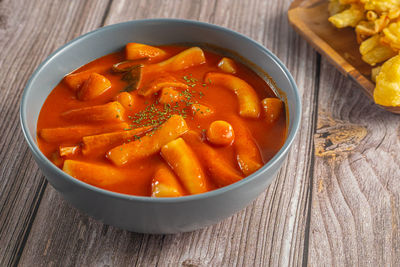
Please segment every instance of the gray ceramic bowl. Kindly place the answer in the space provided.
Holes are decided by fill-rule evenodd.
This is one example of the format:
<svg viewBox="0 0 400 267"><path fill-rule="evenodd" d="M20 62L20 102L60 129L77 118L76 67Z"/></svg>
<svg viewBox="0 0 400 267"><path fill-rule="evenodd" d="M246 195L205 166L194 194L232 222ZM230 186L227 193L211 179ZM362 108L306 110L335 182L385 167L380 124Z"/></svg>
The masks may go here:
<svg viewBox="0 0 400 267"><path fill-rule="evenodd" d="M151 233L173 233L190 231L216 223L242 209L262 193L271 182L285 159L299 127L301 114L301 103L294 80L288 71L275 55L258 43L238 33L218 26L194 21L171 19L150 19L133 21L107 26L84 35L70 42L53 53L39 66L30 79L24 91L21 103L20 117L25 137L37 163L52 186L63 195L66 200L82 211L107 224L136 232ZM39 150L36 140L36 128L39 112L45 100L53 88L58 84L65 74L95 59L120 49L128 42L138 42L150 44L195 43L206 43L231 50L236 52L268 73L274 80L287 99L288 114L288 134L286 142L279 152L262 168L248 177L236 183L217 190L197 195L175 198L155 198L126 195L107 191L82 182L66 174L50 162Z"/></svg>

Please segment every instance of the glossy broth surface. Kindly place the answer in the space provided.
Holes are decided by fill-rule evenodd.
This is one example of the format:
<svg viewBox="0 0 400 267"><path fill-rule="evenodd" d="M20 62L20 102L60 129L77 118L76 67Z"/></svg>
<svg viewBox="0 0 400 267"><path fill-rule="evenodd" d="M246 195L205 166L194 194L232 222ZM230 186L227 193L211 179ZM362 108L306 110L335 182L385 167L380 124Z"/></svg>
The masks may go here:
<svg viewBox="0 0 400 267"><path fill-rule="evenodd" d="M169 73L179 81L190 86L185 95L190 94L190 100L186 99L176 104L172 103L173 109L169 107L166 118L174 113L183 116L190 130L198 132L202 136L202 140L210 146L233 168L241 172L234 145L218 146L208 143L206 137L206 132L212 122L218 120L223 120L229 122L232 115L240 119L247 127L258 149L264 164L270 160L281 148L286 138L286 120L285 111L272 123L266 123L265 115L262 111L258 119L239 117L239 107L237 95L223 86L215 85L203 79L208 72L216 72L223 73L218 66L219 61L224 57L213 52L203 50L206 59L206 63ZM111 88L96 98L84 101L77 99L77 93L69 88L65 81L61 81L48 96L41 110L37 124L38 134L37 141L42 152L51 160L61 168L64 161L68 159L91 163L100 166L110 166L110 168L116 168L107 157L105 153L89 155L84 155L78 152L61 158L59 151L60 146L70 146L81 147L82 143L78 140L67 140L60 142L46 142L38 133L43 129L87 124L92 126L101 127L105 122L84 122L80 119L73 120L65 118L62 114L67 111L79 108L105 104L113 100L117 94L127 88L127 82L122 79L123 73L115 73L111 68L115 64L126 60L125 51L121 51L101 57L77 69L74 73L90 70L94 70L108 79L111 83ZM88 183L111 191L133 195L152 196L152 181L154 177L155 167L166 162L159 152L142 159L133 161L117 168L126 178L116 183L104 185L100 185L83 177L75 177ZM149 121L138 119L145 109L157 112L166 112L166 105L158 102L160 92L148 97L139 96L135 90L128 92L134 96L134 103L131 108L126 110L123 120L129 125L129 129L140 127ZM239 62L235 62L236 68L235 76L247 82L256 92L260 100L277 97L265 81L250 69ZM203 104L211 108L214 112L211 116L199 119L194 116L190 108L193 103ZM166 52L166 60L188 48L181 46L161 46L160 48ZM212 178L208 171L204 168L208 189L211 190L220 187ZM154 79L154 75L144 75L141 85L149 84ZM198 157L199 161L203 167L204 158ZM135 137L124 143L135 141ZM109 149L117 145L113 144ZM184 91L176 89L180 92Z"/></svg>

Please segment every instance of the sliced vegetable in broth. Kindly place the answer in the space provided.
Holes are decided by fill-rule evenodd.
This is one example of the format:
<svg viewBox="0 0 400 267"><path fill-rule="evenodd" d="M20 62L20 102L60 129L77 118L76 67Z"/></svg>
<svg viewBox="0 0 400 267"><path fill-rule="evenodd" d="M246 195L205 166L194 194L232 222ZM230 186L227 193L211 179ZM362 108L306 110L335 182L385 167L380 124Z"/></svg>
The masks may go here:
<svg viewBox="0 0 400 267"><path fill-rule="evenodd" d="M170 46L153 47L145 44L129 43L125 50L96 59L68 75L55 87L46 100L39 115L37 139L41 150L53 163L72 176L89 184L114 192L153 197L175 197L202 193L237 182L256 171L272 158L282 146L286 137L286 122L285 105L274 93L265 80L243 64L231 58L198 47Z"/></svg>

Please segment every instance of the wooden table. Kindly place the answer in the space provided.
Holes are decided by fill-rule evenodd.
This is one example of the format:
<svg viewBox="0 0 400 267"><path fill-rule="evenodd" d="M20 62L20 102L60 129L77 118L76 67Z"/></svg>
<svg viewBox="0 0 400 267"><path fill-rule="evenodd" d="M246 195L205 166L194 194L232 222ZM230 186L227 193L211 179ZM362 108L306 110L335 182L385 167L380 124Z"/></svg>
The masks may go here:
<svg viewBox="0 0 400 267"><path fill-rule="evenodd" d="M400 117L381 110L365 97L355 85L340 74L290 28L286 14L290 0L257 0L245 1L221 0L192 1L176 0L117 0L101 1L1 0L0 5L0 217L0 266L14 265L29 266L134 266L285 266L289 265L332 266L400 266ZM77 36L105 25L129 20L168 17L192 19L225 26L249 36L267 47L280 58L292 73L298 85L303 103L301 128L287 159L273 184L247 208L214 226L193 232L174 235L143 235L120 230L100 223L81 213L64 201L56 191L49 185L33 160L20 128L19 117L19 103L24 86L36 67L54 50Z"/></svg>

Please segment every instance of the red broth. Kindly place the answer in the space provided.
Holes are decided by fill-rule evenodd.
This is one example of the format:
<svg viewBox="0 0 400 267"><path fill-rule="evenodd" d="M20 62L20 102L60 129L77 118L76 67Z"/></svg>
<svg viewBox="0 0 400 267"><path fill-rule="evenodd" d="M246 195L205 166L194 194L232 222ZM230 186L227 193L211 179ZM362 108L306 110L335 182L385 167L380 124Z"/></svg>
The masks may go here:
<svg viewBox="0 0 400 267"><path fill-rule="evenodd" d="M106 104L115 101L117 95L124 90L130 90L126 77L127 72L116 72L112 70L112 65L126 60L126 51L109 54L84 65L72 73L95 72L106 78L112 86L97 96L82 100L85 83L96 88L95 81L103 82L93 77L92 83L87 82L88 78L83 79L83 83L72 90L65 78L55 87L46 100L41 110L37 124L38 134L37 141L42 152L61 169L66 169L65 161L77 163L76 170L71 175L85 182L111 191L133 195L146 196L175 196L192 194L212 190L230 184L232 180L219 180L210 164L215 164L205 156L210 150L221 163L222 173L227 169L244 178L255 170L243 170L243 162L237 159L240 149L246 149L243 140L255 145L257 151L252 153L259 153L261 164L267 163L281 148L286 138L286 123L285 108L265 81L249 68L238 62L233 62L236 70L234 74L225 73L218 65L223 56L203 49L205 62L186 68L175 70L166 69L145 75L146 66L163 61L189 48L181 46L162 46L158 48L165 52L161 57L128 62L128 64L143 63L142 76L139 89L130 91L133 101L115 121L93 120L87 119L83 116L66 116L65 112L76 109ZM169 147L173 150L173 145L177 145L178 155L182 149L177 142L167 145L164 156L154 145L150 148L157 150L149 155L119 165L111 159L110 150L117 147L125 148L128 143L145 141L156 135L162 124L169 119L172 114L184 119L187 129L198 134L200 147L206 144L205 153L195 153L200 151L186 142L187 147L194 153L184 154L181 162L174 163L176 157L172 155L172 163L166 160ZM85 155L81 152L85 147L82 136L65 131L69 136L59 139L53 131L45 132L49 129L73 127L77 126L91 129L89 135L114 132L130 131L144 126L155 127L146 132L112 143L107 147ZM240 115L238 95L223 84L204 79L209 72L233 76L246 82L256 93L260 110L258 118L249 118ZM160 75L173 78L174 83L185 84L187 88L167 86L175 92L180 99L167 105L160 102L161 90L146 97L139 95L141 88L149 88ZM233 126L235 137L232 143L225 145L216 145L209 142L206 135L211 123L217 120L226 121ZM188 169L178 170L181 165L185 168L193 167L193 162L200 166L203 180L203 191L193 191L189 187L192 172ZM196 116L196 109L192 109L192 104L201 104L212 110L213 114L203 117ZM278 106L267 107L267 112L263 108L265 101L260 101L266 98L275 98ZM168 189L166 194L155 195L154 190L163 190L167 187L154 188L165 181ZM156 176L162 177L160 181L154 182ZM186 141L185 133L178 134ZM185 159L188 154L196 158ZM96 172L103 178L98 181ZM121 123L125 123L126 128L121 129ZM172 177L173 183L168 182L168 177ZM268 114L275 109L278 113ZM80 168L81 163L89 163ZM180 189L169 190L176 187Z"/></svg>

